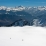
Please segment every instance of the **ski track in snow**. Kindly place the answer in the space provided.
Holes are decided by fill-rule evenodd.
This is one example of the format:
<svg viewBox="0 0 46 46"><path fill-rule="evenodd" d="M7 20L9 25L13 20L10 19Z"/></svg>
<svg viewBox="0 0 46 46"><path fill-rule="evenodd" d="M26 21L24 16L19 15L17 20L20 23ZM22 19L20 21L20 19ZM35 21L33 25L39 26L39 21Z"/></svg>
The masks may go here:
<svg viewBox="0 0 46 46"><path fill-rule="evenodd" d="M24 27L0 27L0 46L46 46L46 29L41 27L36 27L26 26Z"/></svg>

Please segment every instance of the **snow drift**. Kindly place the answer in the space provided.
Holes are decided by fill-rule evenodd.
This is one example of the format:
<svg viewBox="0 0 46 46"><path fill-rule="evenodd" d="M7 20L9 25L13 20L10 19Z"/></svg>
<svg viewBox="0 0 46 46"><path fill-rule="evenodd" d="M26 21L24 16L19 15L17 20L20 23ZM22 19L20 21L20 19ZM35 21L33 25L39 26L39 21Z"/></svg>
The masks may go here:
<svg viewBox="0 0 46 46"><path fill-rule="evenodd" d="M26 26L24 27L0 27L0 46L46 46L46 29L41 27L36 27Z"/></svg>

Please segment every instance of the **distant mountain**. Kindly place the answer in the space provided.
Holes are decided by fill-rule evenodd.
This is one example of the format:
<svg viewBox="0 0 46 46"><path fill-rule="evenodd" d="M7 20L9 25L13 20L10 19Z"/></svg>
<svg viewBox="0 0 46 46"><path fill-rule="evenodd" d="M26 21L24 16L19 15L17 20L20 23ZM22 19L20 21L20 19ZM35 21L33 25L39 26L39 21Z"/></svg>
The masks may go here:
<svg viewBox="0 0 46 46"><path fill-rule="evenodd" d="M40 7L42 6L34 7L26 7L22 6L10 7L0 6L0 26L22 26L26 25L33 26L31 25L40 26L46 26L46 6Z"/></svg>

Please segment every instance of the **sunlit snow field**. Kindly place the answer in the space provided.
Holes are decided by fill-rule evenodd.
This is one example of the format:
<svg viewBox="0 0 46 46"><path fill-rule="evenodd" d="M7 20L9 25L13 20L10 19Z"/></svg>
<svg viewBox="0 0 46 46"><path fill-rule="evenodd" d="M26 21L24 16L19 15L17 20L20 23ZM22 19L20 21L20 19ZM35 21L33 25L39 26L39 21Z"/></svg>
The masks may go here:
<svg viewBox="0 0 46 46"><path fill-rule="evenodd" d="M33 27L29 26L24 26L26 27L0 27L0 46L46 46L46 28L40 27L35 27L31 26Z"/></svg>

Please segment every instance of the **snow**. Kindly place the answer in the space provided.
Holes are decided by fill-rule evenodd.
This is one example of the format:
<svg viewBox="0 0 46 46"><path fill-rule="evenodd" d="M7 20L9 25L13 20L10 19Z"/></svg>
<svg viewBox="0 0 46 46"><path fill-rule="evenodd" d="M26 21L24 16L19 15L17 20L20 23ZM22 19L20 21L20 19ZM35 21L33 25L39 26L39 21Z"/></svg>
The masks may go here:
<svg viewBox="0 0 46 46"><path fill-rule="evenodd" d="M1 9L6 10L6 7L4 6L0 6L0 10L3 10Z"/></svg>
<svg viewBox="0 0 46 46"><path fill-rule="evenodd" d="M40 27L27 26L23 27L0 27L0 46L46 46L46 28Z"/></svg>
<svg viewBox="0 0 46 46"><path fill-rule="evenodd" d="M34 9L37 11L38 10L42 11L46 10L46 6L42 6L34 7L28 7L20 6L12 7L0 6L0 10L12 11L21 11L26 9L27 10L28 9L29 10L33 8Z"/></svg>
<svg viewBox="0 0 46 46"><path fill-rule="evenodd" d="M3 10L1 9L8 11L13 11L11 10L16 11L21 11L25 9L26 8L22 6L20 7L14 8L16 7L10 7L0 6L0 10Z"/></svg>

